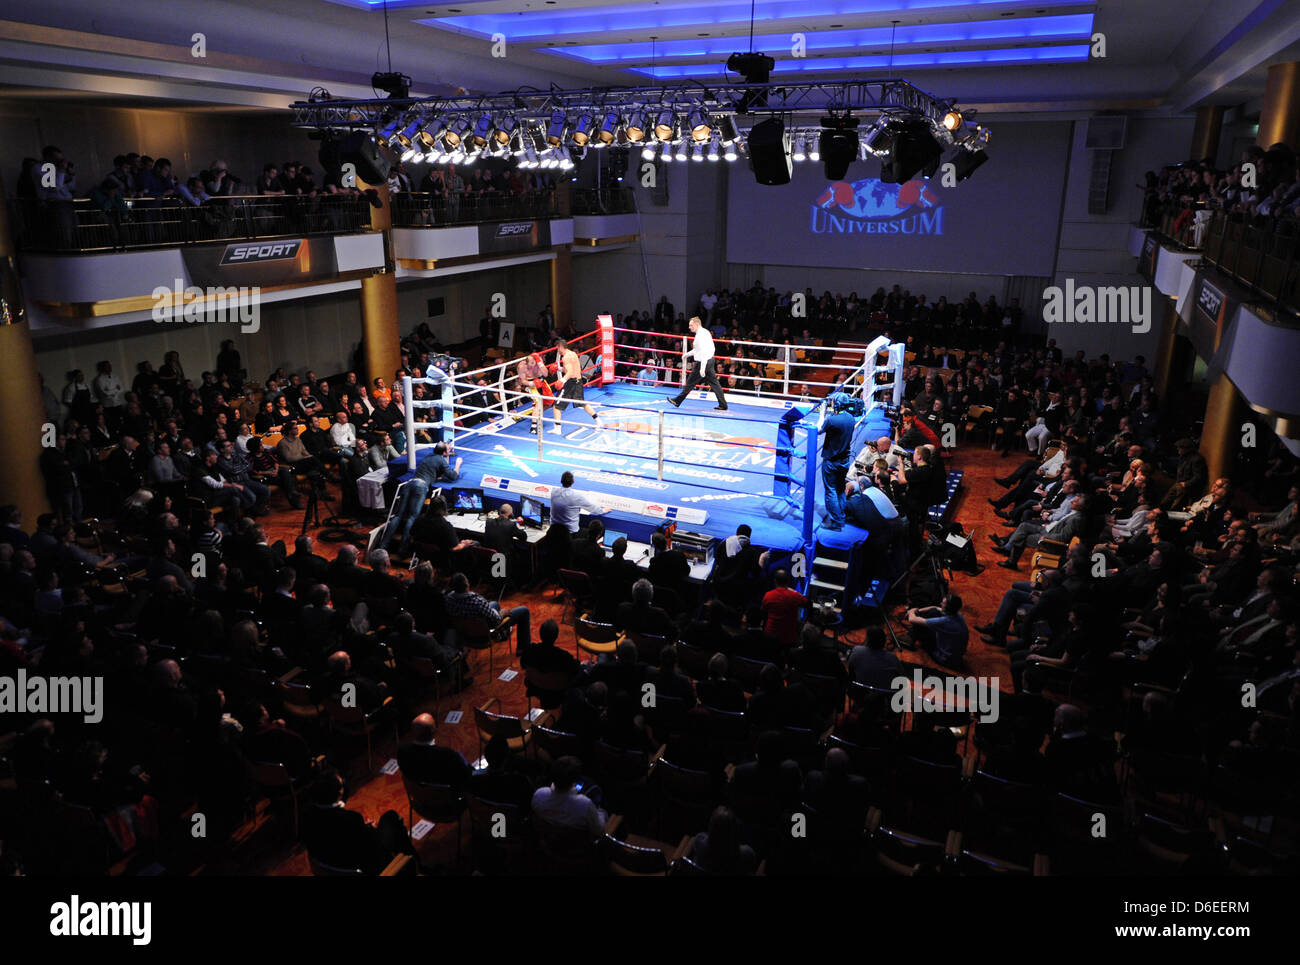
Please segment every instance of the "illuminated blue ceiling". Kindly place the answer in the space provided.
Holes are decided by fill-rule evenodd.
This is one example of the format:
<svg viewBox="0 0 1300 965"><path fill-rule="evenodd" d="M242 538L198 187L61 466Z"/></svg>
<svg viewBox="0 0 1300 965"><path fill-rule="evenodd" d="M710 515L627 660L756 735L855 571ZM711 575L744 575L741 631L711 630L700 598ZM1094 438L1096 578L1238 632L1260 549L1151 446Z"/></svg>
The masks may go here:
<svg viewBox="0 0 1300 965"><path fill-rule="evenodd" d="M792 0L717 0L634 0L624 3L601 0L451 0L447 6L425 0L389 0L390 12L432 14L414 22L435 29L491 42L495 39L608 70L616 77L686 78L723 76L727 56L736 51L758 50L776 59L772 76L877 70L1056 64L1086 62L1094 26L1095 0ZM374 11L383 0L329 0ZM804 38L797 57L792 36Z"/></svg>

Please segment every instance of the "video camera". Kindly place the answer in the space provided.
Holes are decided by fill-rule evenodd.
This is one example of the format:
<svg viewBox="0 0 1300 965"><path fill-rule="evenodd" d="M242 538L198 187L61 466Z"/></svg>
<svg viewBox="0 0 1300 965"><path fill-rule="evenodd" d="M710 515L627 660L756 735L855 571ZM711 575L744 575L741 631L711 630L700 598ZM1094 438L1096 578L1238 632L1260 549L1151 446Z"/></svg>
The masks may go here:
<svg viewBox="0 0 1300 965"><path fill-rule="evenodd" d="M831 412L843 412L857 418L865 414L865 404L862 398L841 392L834 394L831 398Z"/></svg>

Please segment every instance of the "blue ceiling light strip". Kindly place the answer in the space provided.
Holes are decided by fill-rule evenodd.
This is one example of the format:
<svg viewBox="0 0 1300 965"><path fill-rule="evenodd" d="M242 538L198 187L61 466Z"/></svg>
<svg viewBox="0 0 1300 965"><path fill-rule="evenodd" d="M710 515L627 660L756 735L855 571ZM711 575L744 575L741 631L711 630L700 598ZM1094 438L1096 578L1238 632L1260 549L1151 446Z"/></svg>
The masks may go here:
<svg viewBox="0 0 1300 965"><path fill-rule="evenodd" d="M894 54L893 68L969 66L1020 63L1066 63L1088 61L1090 51L1088 44L1034 48L939 52L924 54ZM774 78L781 74L868 69L883 69L889 67L889 56L880 56L811 58L778 60L772 72ZM627 68L628 72L662 79L700 76L714 68L710 64L688 64L684 65L665 65L652 68Z"/></svg>
<svg viewBox="0 0 1300 965"><path fill-rule="evenodd" d="M499 32L516 42L572 36L616 33L620 35L659 28L724 26L748 24L750 20L750 0L715 0L706 5L662 6L646 3L623 6L590 7L560 11L531 10L526 13L478 14L420 19L418 23L487 37ZM953 0L766 0L756 4L755 17L759 22L784 20L808 23L814 18L881 14L953 7ZM1006 0L966 0L964 6L975 8L983 6L1005 5ZM1064 5L1093 9L1096 5L1095 0L1064 0Z"/></svg>
<svg viewBox="0 0 1300 965"><path fill-rule="evenodd" d="M1065 16L913 26L898 29L897 46L901 51L911 46L1017 41L1021 40L1086 42L1092 37L1094 17L1092 13ZM810 51L857 48L886 47L890 42L890 27L853 30L805 31L806 49ZM648 61L651 55L651 43L625 43L566 46L560 52L594 63L610 63ZM668 58L728 55L736 49L736 38L732 37L659 41L654 44L655 57ZM761 37L758 42L760 49L764 47Z"/></svg>

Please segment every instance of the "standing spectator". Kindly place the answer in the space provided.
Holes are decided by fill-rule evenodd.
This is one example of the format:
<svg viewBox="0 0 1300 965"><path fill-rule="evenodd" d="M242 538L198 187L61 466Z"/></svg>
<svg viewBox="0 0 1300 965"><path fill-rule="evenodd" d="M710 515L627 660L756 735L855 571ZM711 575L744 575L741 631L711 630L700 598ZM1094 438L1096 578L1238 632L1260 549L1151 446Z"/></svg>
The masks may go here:
<svg viewBox="0 0 1300 965"><path fill-rule="evenodd" d="M766 617L764 629L768 633L777 638L784 647L794 646L798 639L800 626L799 612L810 603L803 594L790 588L789 572L780 568L773 576L774 588L763 595L762 608Z"/></svg>

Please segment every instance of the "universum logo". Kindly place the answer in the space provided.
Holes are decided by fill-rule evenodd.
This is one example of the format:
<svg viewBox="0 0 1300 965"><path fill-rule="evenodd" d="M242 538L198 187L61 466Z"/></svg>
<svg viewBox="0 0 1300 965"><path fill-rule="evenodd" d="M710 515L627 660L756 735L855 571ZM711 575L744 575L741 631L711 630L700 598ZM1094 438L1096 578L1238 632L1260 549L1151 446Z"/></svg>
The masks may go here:
<svg viewBox="0 0 1300 965"><path fill-rule="evenodd" d="M82 902L75 893L68 902L57 902L51 905L50 935L57 937L131 937L134 945L148 945L151 940L151 902Z"/></svg>
<svg viewBox="0 0 1300 965"><path fill-rule="evenodd" d="M917 179L901 184L891 184L871 177L853 182L832 182L810 207L810 231L815 234L898 234L943 235L943 208L937 195L929 182Z"/></svg>
<svg viewBox="0 0 1300 965"><path fill-rule="evenodd" d="M1093 323L1131 325L1135 334L1143 334L1151 329L1151 291L1148 286L1112 287L1076 286L1073 279L1066 279L1066 286L1050 286L1043 291L1044 305L1043 318L1047 324L1075 323L1084 324Z"/></svg>

